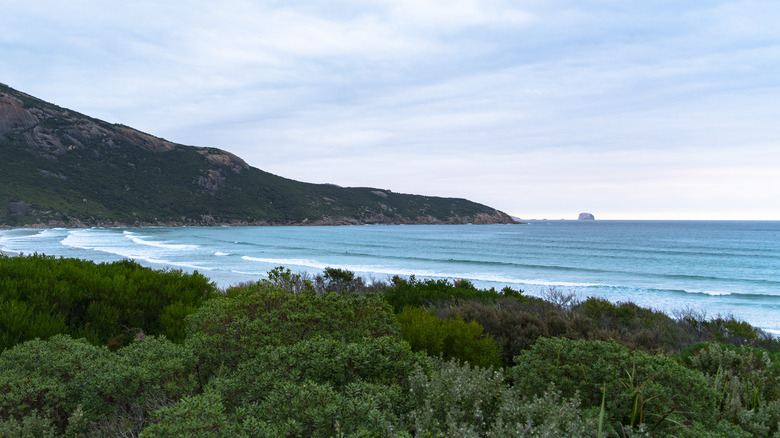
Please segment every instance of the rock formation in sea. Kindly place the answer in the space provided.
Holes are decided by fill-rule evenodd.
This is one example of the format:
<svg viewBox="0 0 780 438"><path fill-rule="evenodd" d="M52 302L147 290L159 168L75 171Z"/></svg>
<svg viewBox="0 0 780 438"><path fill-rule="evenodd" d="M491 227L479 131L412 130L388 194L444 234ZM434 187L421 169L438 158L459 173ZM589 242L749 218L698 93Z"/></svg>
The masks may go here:
<svg viewBox="0 0 780 438"><path fill-rule="evenodd" d="M584 212L582 213L580 213L578 217L578 220L595 220L595 218L593 214Z"/></svg>

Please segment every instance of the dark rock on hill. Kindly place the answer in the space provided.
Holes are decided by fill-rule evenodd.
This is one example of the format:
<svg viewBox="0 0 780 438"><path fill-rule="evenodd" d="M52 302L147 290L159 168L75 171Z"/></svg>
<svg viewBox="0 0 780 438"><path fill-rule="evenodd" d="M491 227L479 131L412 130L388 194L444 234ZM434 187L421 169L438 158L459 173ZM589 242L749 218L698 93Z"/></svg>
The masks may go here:
<svg viewBox="0 0 780 438"><path fill-rule="evenodd" d="M354 224L407 224L514 223L511 217L495 209L463 199L410 195L372 188L343 188L330 184L312 184L290 180L252 167L235 155L219 149L179 145L124 126L107 123L43 101L0 84L0 226L17 227L156 225L271 225L294 224L329 225Z"/></svg>

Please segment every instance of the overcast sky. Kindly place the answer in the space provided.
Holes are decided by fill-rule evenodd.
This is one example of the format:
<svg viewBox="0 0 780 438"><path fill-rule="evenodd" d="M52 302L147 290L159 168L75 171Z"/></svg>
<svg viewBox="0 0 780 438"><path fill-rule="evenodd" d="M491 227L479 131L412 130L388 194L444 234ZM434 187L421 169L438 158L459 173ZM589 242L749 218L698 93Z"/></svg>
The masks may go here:
<svg viewBox="0 0 780 438"><path fill-rule="evenodd" d="M243 157L250 165L286 177L309 182L378 187L399 192L469 198L522 218L572 219L585 210L600 219L780 219L780 1L735 1L489 0L237 1L0 0L0 83L106 121L124 124L178 143L222 148Z"/></svg>

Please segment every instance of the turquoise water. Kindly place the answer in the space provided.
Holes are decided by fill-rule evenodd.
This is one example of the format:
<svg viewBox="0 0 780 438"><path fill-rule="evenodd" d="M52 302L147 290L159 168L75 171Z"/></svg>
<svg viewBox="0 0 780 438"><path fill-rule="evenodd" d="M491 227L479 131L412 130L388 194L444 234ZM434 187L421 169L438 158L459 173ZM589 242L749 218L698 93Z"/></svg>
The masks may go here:
<svg viewBox="0 0 780 438"><path fill-rule="evenodd" d="M582 296L599 296L615 301L630 301L670 312L687 308L710 315L733 315L775 333L780 333L780 222L618 221L537 221L522 225L455 226L240 227L0 230L0 250L12 253L44 253L49 255L84 258L100 262L131 258L154 268L168 267L201 272L222 287L263 277L267 271L282 264L297 272L320 273L326 266L352 270L367 278L385 280L394 274L422 278L472 279L478 286L501 288L507 285L537 296L552 288Z"/></svg>

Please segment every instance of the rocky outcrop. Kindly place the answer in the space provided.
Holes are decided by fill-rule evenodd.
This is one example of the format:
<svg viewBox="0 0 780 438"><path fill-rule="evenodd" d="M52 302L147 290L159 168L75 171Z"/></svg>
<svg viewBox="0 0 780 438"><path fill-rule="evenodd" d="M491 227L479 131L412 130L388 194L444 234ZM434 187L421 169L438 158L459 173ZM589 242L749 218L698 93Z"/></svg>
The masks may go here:
<svg viewBox="0 0 780 438"><path fill-rule="evenodd" d="M21 101L12 96L0 93L0 136L16 131L24 131L29 129L36 125L38 121L35 116L25 109Z"/></svg>
<svg viewBox="0 0 780 438"><path fill-rule="evenodd" d="M34 212L31 205L22 201L17 202L9 202L5 205L11 217L21 217L29 214Z"/></svg>
<svg viewBox="0 0 780 438"><path fill-rule="evenodd" d="M243 160L237 156L229 152L223 150L212 148L198 148L198 153L206 157L209 162L216 166L229 169L234 172L238 173L251 167Z"/></svg>
<svg viewBox="0 0 780 438"><path fill-rule="evenodd" d="M25 108L22 101L9 94L0 92L0 136L11 134L21 135L29 147L56 156L62 155L73 149L85 147L96 142L106 147L116 147L119 142L131 144L150 151L159 152L170 151L177 146L173 143L121 125L111 125L90 119L80 114L53 106L29 109Z"/></svg>
<svg viewBox="0 0 780 438"><path fill-rule="evenodd" d="M117 135L113 136L116 140L122 140L128 142L144 149L156 152L166 152L174 149L176 145L173 143L150 135L122 125L116 125L114 131Z"/></svg>
<svg viewBox="0 0 780 438"><path fill-rule="evenodd" d="M578 220L595 220L595 218L593 214L584 212L579 214Z"/></svg>

